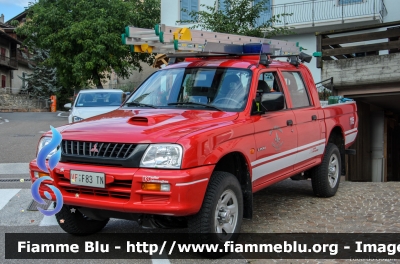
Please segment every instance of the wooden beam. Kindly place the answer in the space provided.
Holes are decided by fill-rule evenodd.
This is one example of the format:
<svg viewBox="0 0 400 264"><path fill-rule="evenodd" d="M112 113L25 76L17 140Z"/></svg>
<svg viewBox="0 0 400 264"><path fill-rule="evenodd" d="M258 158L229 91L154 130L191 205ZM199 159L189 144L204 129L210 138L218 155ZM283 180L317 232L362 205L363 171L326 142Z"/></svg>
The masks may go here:
<svg viewBox="0 0 400 264"><path fill-rule="evenodd" d="M321 52L322 50L322 46L321 44L322 36L320 35L317 36L316 45L316 50L317 52ZM322 59L321 57L317 57L316 60L316 67L318 68L322 68Z"/></svg>
<svg viewBox="0 0 400 264"><path fill-rule="evenodd" d="M316 36L321 35L330 35L338 33L342 33L358 31L372 29L380 28L384 28L394 26L400 26L400 21L396 21L392 22L384 23L379 24L364 26L350 28L344 29L335 30L320 32L316 32L315 34Z"/></svg>
<svg viewBox="0 0 400 264"><path fill-rule="evenodd" d="M327 50L339 48L342 48L342 46L338 44L332 44L334 45L322 46L322 50L326 50L327 48ZM337 60L351 58L355 57L351 54L342 54L344 55L340 55L334 56ZM326 36L322 36L322 41L326 40L324 39L328 39L331 37L324 35Z"/></svg>
<svg viewBox="0 0 400 264"><path fill-rule="evenodd" d="M400 29L396 29L394 30L388 30L377 32L375 32L360 34L345 36L333 38L323 38L322 41L322 45L324 46L328 45L339 44L357 42L372 40L389 38L392 37L400 37Z"/></svg>
<svg viewBox="0 0 400 264"><path fill-rule="evenodd" d="M375 44L363 45L358 46L346 47L339 48L328 50L323 50L322 53L323 56L335 56L339 55L366 52L382 50L386 50L400 48L400 40L396 41L394 41Z"/></svg>

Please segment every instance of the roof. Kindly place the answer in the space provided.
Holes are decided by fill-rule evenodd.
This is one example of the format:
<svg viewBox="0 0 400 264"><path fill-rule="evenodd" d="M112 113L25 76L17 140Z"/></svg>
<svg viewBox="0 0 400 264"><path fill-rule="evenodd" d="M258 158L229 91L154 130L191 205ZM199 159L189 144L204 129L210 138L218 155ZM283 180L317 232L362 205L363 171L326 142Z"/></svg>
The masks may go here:
<svg viewBox="0 0 400 264"><path fill-rule="evenodd" d="M13 20L18 20L25 17L27 13L26 9L25 11L24 11L12 18L5 22L7 24Z"/></svg>
<svg viewBox="0 0 400 264"><path fill-rule="evenodd" d="M86 93L101 92L109 92L114 93L112 92L119 93L123 93L123 91L119 89L85 89L87 90L82 90L78 93Z"/></svg>
<svg viewBox="0 0 400 264"><path fill-rule="evenodd" d="M22 42L14 38L8 34L1 30L0 31L0 37L3 38L4 38L10 41L14 42L18 44L22 44Z"/></svg>

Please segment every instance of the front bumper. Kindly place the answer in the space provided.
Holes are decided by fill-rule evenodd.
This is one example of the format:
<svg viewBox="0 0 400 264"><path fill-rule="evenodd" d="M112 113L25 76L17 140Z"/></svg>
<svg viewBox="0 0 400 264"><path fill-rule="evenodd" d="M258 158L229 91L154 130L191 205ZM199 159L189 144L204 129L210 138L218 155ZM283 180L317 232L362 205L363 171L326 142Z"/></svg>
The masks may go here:
<svg viewBox="0 0 400 264"><path fill-rule="evenodd" d="M213 170L214 170L214 165L205 166L183 170L165 170L141 168L125 168L84 164L64 163L60 162L50 175L53 181L43 181L39 190L40 195L45 199L44 192L49 192L53 200L55 200L55 196L45 184L52 184L60 190L65 204L80 207L94 208L99 209L130 213L158 214L162 215L183 216L195 214L200 210L208 183ZM70 182L70 170L76 170L105 173L106 177L106 188L101 188L89 187L72 184ZM142 182L158 182L170 184L170 192L142 190ZM34 172L42 172L37 166L35 159L29 164L32 183L36 180Z"/></svg>

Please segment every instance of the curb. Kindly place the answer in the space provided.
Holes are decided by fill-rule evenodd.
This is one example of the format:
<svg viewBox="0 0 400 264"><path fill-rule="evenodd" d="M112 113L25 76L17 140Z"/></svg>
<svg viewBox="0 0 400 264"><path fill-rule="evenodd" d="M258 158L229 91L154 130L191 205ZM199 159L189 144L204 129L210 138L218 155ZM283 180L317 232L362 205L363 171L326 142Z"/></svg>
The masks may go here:
<svg viewBox="0 0 400 264"><path fill-rule="evenodd" d="M0 109L0 112L51 112L47 109Z"/></svg>

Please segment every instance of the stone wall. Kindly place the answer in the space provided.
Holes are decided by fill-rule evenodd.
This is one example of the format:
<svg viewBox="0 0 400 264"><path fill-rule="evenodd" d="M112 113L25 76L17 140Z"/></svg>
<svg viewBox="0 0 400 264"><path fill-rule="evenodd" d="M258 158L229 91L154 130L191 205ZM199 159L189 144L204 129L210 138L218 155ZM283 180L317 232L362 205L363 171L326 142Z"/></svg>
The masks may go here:
<svg viewBox="0 0 400 264"><path fill-rule="evenodd" d="M41 99L31 99L28 95L16 94L0 93L0 112L48 112L50 109L48 103L47 106L45 100Z"/></svg>
<svg viewBox="0 0 400 264"><path fill-rule="evenodd" d="M381 84L400 82L400 53L395 53L393 54L370 56L347 59L335 60L328 61L328 60L323 61L322 74L322 79L326 79L333 77L334 84L335 88L346 87L356 85Z"/></svg>

